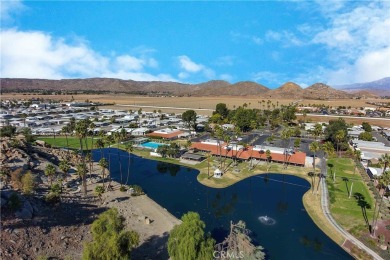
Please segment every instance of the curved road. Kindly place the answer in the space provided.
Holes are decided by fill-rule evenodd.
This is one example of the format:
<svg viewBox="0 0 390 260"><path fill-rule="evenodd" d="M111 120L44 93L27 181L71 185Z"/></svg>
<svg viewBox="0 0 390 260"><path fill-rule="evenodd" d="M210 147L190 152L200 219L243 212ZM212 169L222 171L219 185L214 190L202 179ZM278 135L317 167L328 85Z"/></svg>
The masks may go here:
<svg viewBox="0 0 390 260"><path fill-rule="evenodd" d="M321 188L322 192L321 197L321 204L323 212L328 221L333 225L335 229L339 231L343 236L346 239L353 243L354 245L363 250L367 253L373 257L373 259L380 260L384 260L378 254L369 248L360 241L353 236L342 228L334 219L331 214L329 208L328 195L328 191L326 183L325 178L321 178ZM322 167L323 175L326 176L327 172L327 167ZM322 158L322 162L321 165L326 165L325 159Z"/></svg>

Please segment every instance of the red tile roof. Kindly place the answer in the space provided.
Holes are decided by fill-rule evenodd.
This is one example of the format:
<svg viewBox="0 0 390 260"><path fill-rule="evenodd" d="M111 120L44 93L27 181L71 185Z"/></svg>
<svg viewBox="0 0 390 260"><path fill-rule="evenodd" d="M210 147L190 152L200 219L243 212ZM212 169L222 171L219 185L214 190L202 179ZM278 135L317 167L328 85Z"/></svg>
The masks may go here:
<svg viewBox="0 0 390 260"><path fill-rule="evenodd" d="M153 132L146 135L148 136L157 137L161 137L166 139L170 139L176 137L184 132L181 131L177 131L173 132L164 134L166 133L157 133Z"/></svg>
<svg viewBox="0 0 390 260"><path fill-rule="evenodd" d="M196 142L191 144L191 148L195 148L199 150L211 152L211 154L215 155L219 155L227 157L235 157L240 159L247 160L250 158L258 159L267 160L266 153L253 150L253 146L249 146L244 150L233 150L235 149L228 150L224 149L225 144L221 144L221 146L201 143L202 142ZM294 164L305 165L306 153L300 152L296 152L293 154L288 156L286 161L290 164ZM271 161L280 162L284 162L284 154L274 153L271 152Z"/></svg>

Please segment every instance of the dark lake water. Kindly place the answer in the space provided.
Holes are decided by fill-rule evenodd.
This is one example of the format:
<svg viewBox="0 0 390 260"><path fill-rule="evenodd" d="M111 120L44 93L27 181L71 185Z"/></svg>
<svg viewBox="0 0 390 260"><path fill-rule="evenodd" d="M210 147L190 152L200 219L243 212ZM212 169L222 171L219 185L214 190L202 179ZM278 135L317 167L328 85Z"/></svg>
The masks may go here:
<svg viewBox="0 0 390 260"><path fill-rule="evenodd" d="M220 189L209 188L199 183L196 178L199 171L190 168L146 159L131 155L129 184L139 184L151 198L178 218L188 211L198 212L205 223L207 229L219 243L227 234L231 221L244 220L248 227L252 231L255 242L263 246L269 259L352 259L352 257L323 233L314 223L305 211L302 201L302 196L311 186L306 180L292 176L277 174L254 176L226 188ZM128 167L128 153L112 148L103 150L107 159L111 156L111 170L113 179L120 182L120 173L119 166L121 162L125 181ZM93 154L94 160L98 161L101 156L100 150L94 150Z"/></svg>

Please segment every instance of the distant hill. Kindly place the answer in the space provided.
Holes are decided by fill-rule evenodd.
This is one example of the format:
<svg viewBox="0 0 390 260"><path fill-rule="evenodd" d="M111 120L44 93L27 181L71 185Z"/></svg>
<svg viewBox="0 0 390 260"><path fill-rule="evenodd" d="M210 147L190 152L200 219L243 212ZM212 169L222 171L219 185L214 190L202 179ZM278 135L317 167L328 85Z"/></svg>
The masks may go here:
<svg viewBox="0 0 390 260"><path fill-rule="evenodd" d="M291 82L287 82L279 87L279 88L272 90L267 93L266 92L267 97L272 98L284 98L288 97L294 99L302 99L304 90L298 85L295 83Z"/></svg>
<svg viewBox="0 0 390 260"><path fill-rule="evenodd" d="M303 94L303 98L308 99L339 99L352 98L354 95L343 91L337 90L325 84L321 83L316 83L304 89Z"/></svg>
<svg viewBox="0 0 390 260"><path fill-rule="evenodd" d="M114 93L131 93L135 94L156 95L198 96L257 96L265 98L304 99L329 99L350 98L355 95L334 89L322 83L317 83L303 90L299 85L292 82L288 82L276 89L272 90L260 84L249 81L244 81L233 84L220 80L214 80L198 84L186 84L174 82L170 82L152 81L153 82L126 80L107 78L69 79L57 80L35 79L19 79L4 78L0 80L1 92L30 92L35 90L58 91L72 91L97 92L95 91Z"/></svg>
<svg viewBox="0 0 390 260"><path fill-rule="evenodd" d="M341 85L333 86L337 89L343 90L352 93L356 93L360 91L365 91L380 96L390 96L390 77L388 77L375 81L364 83L358 83L346 85Z"/></svg>

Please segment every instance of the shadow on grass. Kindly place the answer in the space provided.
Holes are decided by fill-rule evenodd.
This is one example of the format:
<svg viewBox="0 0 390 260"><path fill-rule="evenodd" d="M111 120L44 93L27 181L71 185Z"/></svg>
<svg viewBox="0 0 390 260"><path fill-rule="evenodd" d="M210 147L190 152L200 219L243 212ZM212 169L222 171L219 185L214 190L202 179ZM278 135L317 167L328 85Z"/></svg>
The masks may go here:
<svg viewBox="0 0 390 260"><path fill-rule="evenodd" d="M369 227L369 223L366 210L371 208L371 205L365 200L365 196L363 194L356 192L358 193L354 193L354 197L356 200L359 207L360 205L362 212L362 214L367 226Z"/></svg>

